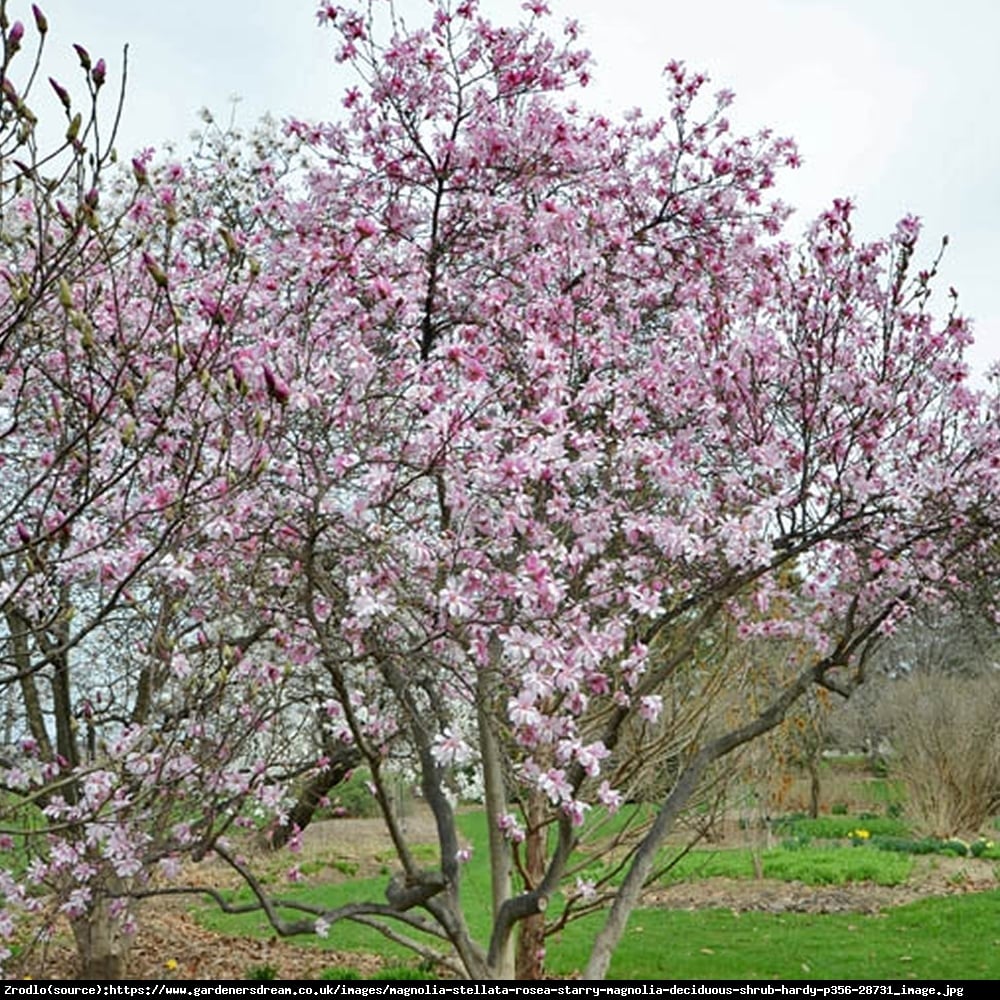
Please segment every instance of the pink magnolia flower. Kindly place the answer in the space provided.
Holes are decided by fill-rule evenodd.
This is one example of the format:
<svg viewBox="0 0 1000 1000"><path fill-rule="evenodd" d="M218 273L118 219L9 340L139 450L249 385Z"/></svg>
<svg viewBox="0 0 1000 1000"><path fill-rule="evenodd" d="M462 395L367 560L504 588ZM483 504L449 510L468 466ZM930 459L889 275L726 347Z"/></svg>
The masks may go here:
<svg viewBox="0 0 1000 1000"><path fill-rule="evenodd" d="M462 738L453 732L450 727L446 727L435 739L431 752L434 759L439 766L460 766L469 762L472 757L472 750Z"/></svg>
<svg viewBox="0 0 1000 1000"><path fill-rule="evenodd" d="M618 811L623 802L623 797L620 792L612 788L607 780L603 780L597 791L598 801L612 814Z"/></svg>
<svg viewBox="0 0 1000 1000"><path fill-rule="evenodd" d="M497 826L512 843L520 843L524 841L525 837L525 833L518 819L513 814L507 813L497 817Z"/></svg>
<svg viewBox="0 0 1000 1000"><path fill-rule="evenodd" d="M657 695L649 695L641 698L639 704L639 713L642 718L650 723L656 723L661 715L663 707L663 700L661 696Z"/></svg>

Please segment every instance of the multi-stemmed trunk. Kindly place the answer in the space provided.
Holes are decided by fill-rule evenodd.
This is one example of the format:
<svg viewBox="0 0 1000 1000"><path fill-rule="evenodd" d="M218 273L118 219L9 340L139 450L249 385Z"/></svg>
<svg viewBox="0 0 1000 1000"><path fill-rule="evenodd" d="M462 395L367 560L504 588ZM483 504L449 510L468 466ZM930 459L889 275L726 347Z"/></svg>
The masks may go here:
<svg viewBox="0 0 1000 1000"><path fill-rule="evenodd" d="M100 894L87 913L71 922L79 963L79 980L119 980L127 977L129 955L135 937L131 919L131 903L121 908L110 895Z"/></svg>

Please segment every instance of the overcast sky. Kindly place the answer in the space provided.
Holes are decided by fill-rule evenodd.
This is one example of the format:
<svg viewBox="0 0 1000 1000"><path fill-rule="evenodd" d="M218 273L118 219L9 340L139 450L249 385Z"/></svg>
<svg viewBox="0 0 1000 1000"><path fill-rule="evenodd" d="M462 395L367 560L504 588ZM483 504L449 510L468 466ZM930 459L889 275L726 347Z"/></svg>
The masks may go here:
<svg viewBox="0 0 1000 1000"><path fill-rule="evenodd" d="M928 251L946 233L950 238L940 296L942 310L948 283L958 287L964 310L975 319L974 369L981 374L1000 355L1000 3L991 0L728 0L549 0L555 16L578 18L596 60L594 82L580 100L614 113L637 105L654 114L661 108L662 68L673 57L710 73L714 84L737 92L730 116L738 132L769 126L798 140L805 162L800 172L782 177L780 194L798 209L801 224L837 195L857 199L859 226L867 236L889 231L898 217L910 210L923 218ZM317 27L312 0L40 0L51 25L46 73L75 83L71 42L84 43L94 58L105 57L117 85L123 44L129 43L129 85L120 152L185 140L198 123L197 109L207 106L220 117L229 113L231 96L239 96L238 119L247 125L268 110L278 117L322 118L337 107L346 76L332 61L333 33ZM520 0L481 0L482 10L499 21L519 17ZM8 0L8 14L31 24L29 0ZM396 0L399 9L420 12L427 0Z"/></svg>

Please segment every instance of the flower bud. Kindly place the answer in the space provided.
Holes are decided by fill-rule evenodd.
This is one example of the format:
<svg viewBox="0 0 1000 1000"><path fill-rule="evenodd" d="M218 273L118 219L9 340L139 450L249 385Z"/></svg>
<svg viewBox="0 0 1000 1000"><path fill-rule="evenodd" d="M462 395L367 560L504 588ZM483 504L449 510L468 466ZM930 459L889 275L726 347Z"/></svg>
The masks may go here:
<svg viewBox="0 0 1000 1000"><path fill-rule="evenodd" d="M98 60L92 71L92 79L96 88L100 88L104 84L106 77L106 64L104 58Z"/></svg>
<svg viewBox="0 0 1000 1000"><path fill-rule="evenodd" d="M58 97L64 108L68 111L71 105L71 99L67 90L63 87L54 79L50 77L49 82Z"/></svg>
<svg viewBox="0 0 1000 1000"><path fill-rule="evenodd" d="M24 27L21 21L15 21L11 27L7 35L7 52L8 56L18 50L24 34Z"/></svg>
<svg viewBox="0 0 1000 1000"><path fill-rule="evenodd" d="M86 71L90 71L91 67L91 59L89 54L85 48L77 43L73 43L73 47L77 54L82 68Z"/></svg>
<svg viewBox="0 0 1000 1000"><path fill-rule="evenodd" d="M64 224L68 227L74 227L76 220L73 214L69 209L61 200L56 200L56 208Z"/></svg>
<svg viewBox="0 0 1000 1000"><path fill-rule="evenodd" d="M266 388L269 396L282 406L286 405L289 399L290 392L286 383L272 371L269 366L263 365L263 372Z"/></svg>
<svg viewBox="0 0 1000 1000"><path fill-rule="evenodd" d="M36 27L40 34L45 34L48 30L48 22L46 17L37 5L33 4L32 6L32 10L35 21Z"/></svg>

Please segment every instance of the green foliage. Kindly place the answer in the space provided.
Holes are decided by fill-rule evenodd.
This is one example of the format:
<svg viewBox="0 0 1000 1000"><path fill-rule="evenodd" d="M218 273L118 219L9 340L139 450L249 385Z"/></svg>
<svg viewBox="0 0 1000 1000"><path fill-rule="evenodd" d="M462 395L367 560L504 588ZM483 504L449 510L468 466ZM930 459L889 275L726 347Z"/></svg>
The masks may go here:
<svg viewBox="0 0 1000 1000"><path fill-rule="evenodd" d="M355 818L374 818L380 815L378 803L370 789L371 773L367 768L358 768L353 772L348 780L340 784L331 800L332 811Z"/></svg>
<svg viewBox="0 0 1000 1000"><path fill-rule="evenodd" d="M872 773L879 778L884 778L888 777L889 771L888 763L883 757L879 756L871 760L870 768Z"/></svg>
<svg viewBox="0 0 1000 1000"><path fill-rule="evenodd" d="M868 852L851 851L843 847L818 848L807 846L793 848L776 848L765 851L760 855L764 877L799 882L809 885L840 885L848 883L869 881L881 885L898 885L905 881L912 870L912 859ZM749 849L712 851L693 851L684 857L670 870L667 879L674 882L697 878L722 877L751 880L755 875L752 853Z"/></svg>
<svg viewBox="0 0 1000 1000"><path fill-rule="evenodd" d="M872 845L883 851L925 855L934 854L958 857L973 857L1000 860L1000 847L995 842L981 838L970 844L958 839L943 839L927 837L917 839L898 837L873 837Z"/></svg>
<svg viewBox="0 0 1000 1000"><path fill-rule="evenodd" d="M3 851L3 866L11 871L15 878L20 878L31 860L37 853L46 854L45 849L38 845L47 827L47 821L41 811L34 802L25 803L13 795L0 791L0 830L13 839L13 847Z"/></svg>
<svg viewBox="0 0 1000 1000"><path fill-rule="evenodd" d="M937 853L939 842L931 838L887 837L877 837L872 840L872 846L884 851L889 851L919 855Z"/></svg>
<svg viewBox="0 0 1000 1000"><path fill-rule="evenodd" d="M876 816L871 814L864 813L856 817L836 815L819 817L814 819L801 815L785 817L775 821L773 827L776 833L786 833L793 836L802 836L818 839L837 839L846 838L859 829L867 830L873 837L878 836L902 837L910 833L907 825L898 818Z"/></svg>
<svg viewBox="0 0 1000 1000"><path fill-rule="evenodd" d="M969 852L973 857L1000 860L1000 845L993 841L981 837L969 846Z"/></svg>
<svg viewBox="0 0 1000 1000"><path fill-rule="evenodd" d="M886 814L895 818L902 814L906 796L905 786L901 780L881 777L865 783L864 788L865 795L874 803L881 806L886 810Z"/></svg>
<svg viewBox="0 0 1000 1000"><path fill-rule="evenodd" d="M811 838L807 835L799 834L791 837L783 838L781 845L784 850L800 850L811 846Z"/></svg>
<svg viewBox="0 0 1000 1000"><path fill-rule="evenodd" d="M341 858L318 858L301 862L298 866L300 873L306 877L322 874L330 869L348 878L355 876L359 870L361 864L352 860Z"/></svg>

